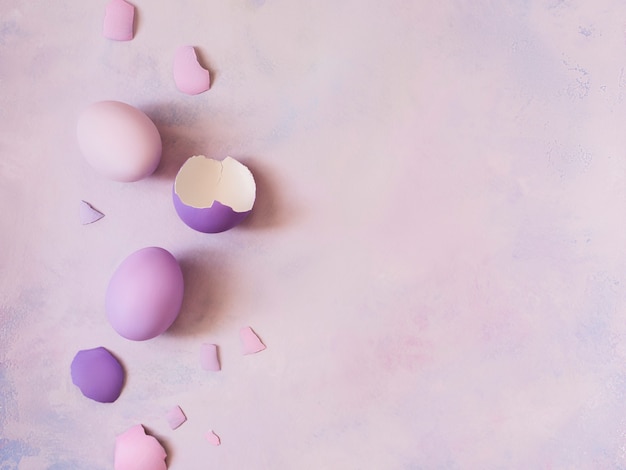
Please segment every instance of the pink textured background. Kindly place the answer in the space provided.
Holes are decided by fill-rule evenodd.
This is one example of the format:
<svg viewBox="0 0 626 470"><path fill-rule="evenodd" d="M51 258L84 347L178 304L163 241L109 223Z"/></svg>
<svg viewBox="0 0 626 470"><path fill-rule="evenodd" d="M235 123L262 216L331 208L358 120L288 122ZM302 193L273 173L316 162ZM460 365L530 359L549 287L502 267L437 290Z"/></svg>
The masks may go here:
<svg viewBox="0 0 626 470"><path fill-rule="evenodd" d="M95 470L112 468L114 436L141 422L168 448L170 469L597 469L626 468L626 41L626 6L621 1L384 1L194 0L167 2L136 0L136 36L132 42L116 43L101 37L105 2L2 0L0 10L0 469ZM135 249L160 245L179 257L188 281L182 315L168 334L143 344L119 338L104 320L104 287L118 262ZM153 177L131 185L106 181L93 172L80 157L74 134L77 115L87 104L104 99L122 100L142 109L157 123L164 141L163 162ZM246 225L218 236L195 233L178 221L169 197L174 174L186 157L200 153L219 158L229 155L249 163L259 187L256 211ZM70 381L69 364L77 349L106 346L121 359L129 375L118 402L106 406L84 399ZM176 47L193 44L215 77L210 92L191 97L176 91L170 69ZM250 324L269 348L256 356L240 355L238 329ZM222 373L201 370L197 354L202 342L220 344ZM107 215L94 225L79 225L79 199L85 199ZM179 404L189 420L175 432L168 428L164 413ZM210 428L222 438L222 447L213 447L203 439Z"/></svg>

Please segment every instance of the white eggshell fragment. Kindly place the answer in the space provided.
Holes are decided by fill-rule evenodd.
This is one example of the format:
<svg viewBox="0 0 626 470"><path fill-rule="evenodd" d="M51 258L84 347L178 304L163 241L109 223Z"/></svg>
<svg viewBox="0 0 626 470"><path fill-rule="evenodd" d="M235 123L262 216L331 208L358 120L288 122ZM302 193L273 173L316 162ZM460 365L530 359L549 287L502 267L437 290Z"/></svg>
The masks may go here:
<svg viewBox="0 0 626 470"><path fill-rule="evenodd" d="M116 101L102 101L93 104L86 108L79 117L77 125L77 136L79 147L87 162L100 174L112 180L124 182L131 182L141 180L154 172L160 161L162 149L162 143L160 135L155 125L146 114L130 105Z"/></svg>
<svg viewBox="0 0 626 470"><path fill-rule="evenodd" d="M137 251L128 256L118 267L111 278L106 292L105 307L108 320L117 333L130 340L141 341L151 339L165 332L177 318L183 300L184 286L182 271L175 257L163 248L149 247Z"/></svg>
<svg viewBox="0 0 626 470"><path fill-rule="evenodd" d="M227 157L222 161L200 156L193 156L186 161L177 174L173 189L173 200L175 208L182 221L195 230L206 233L218 233L231 229L243 221L252 210L256 196L256 185L253 175L246 166L231 157Z"/></svg>

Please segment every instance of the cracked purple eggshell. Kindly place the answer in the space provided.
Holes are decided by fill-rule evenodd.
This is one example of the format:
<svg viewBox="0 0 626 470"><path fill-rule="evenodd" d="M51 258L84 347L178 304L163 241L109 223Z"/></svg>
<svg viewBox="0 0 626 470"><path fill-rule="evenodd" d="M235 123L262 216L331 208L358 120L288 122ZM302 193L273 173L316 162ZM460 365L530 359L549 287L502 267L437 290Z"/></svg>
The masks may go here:
<svg viewBox="0 0 626 470"><path fill-rule="evenodd" d="M181 269L175 257L165 249L158 247L149 247L138 250L127 257L118 267L111 278L106 292L105 307L108 320L117 333L130 340L143 341L156 337L166 331L176 319L181 308L184 291L184 283Z"/></svg>
<svg viewBox="0 0 626 470"><path fill-rule="evenodd" d="M230 156L221 161L201 156L190 157L183 165L177 174L173 189L173 203L176 211L183 222L193 229L205 233L218 233L226 231L241 223L250 213L254 204L256 196L256 186L253 175L247 167Z"/></svg>
<svg viewBox="0 0 626 470"><path fill-rule="evenodd" d="M108 350L103 347L78 351L71 364L71 372L72 382L79 387L84 396L96 401L103 403L110 403L115 401L120 396L124 381L124 370L119 362Z"/></svg>

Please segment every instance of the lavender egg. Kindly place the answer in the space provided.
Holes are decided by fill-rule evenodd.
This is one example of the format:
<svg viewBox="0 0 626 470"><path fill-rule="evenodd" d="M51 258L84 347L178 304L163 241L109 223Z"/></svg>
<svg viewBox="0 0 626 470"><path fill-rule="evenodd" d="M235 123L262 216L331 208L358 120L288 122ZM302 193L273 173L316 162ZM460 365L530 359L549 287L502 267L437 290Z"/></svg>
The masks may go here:
<svg viewBox="0 0 626 470"><path fill-rule="evenodd" d="M253 175L247 167L230 156L221 161L201 156L193 156L186 161L177 174L173 189L173 201L176 211L183 222L193 229L205 233L218 233L231 229L243 221L251 211L256 197L256 185Z"/></svg>
<svg viewBox="0 0 626 470"><path fill-rule="evenodd" d="M148 247L137 251L128 256L118 267L111 278L106 292L105 307L108 320L117 333L125 338L136 341L144 341L155 337L166 331L176 319L182 305L184 286L182 271L175 257L165 249L157 247Z"/></svg>

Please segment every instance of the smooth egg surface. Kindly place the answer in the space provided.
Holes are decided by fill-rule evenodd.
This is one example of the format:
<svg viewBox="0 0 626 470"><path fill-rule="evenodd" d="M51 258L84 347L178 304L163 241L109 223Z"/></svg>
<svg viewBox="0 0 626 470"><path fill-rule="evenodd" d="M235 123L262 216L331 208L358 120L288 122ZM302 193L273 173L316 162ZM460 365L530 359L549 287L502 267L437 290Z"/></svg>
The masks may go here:
<svg viewBox="0 0 626 470"><path fill-rule="evenodd" d="M182 304L184 289L184 283L181 269L175 257L165 249L158 247L149 247L138 250L127 257L118 267L111 278L106 292L105 305L107 317L112 327L122 336L130 340L141 341L153 338L163 333L170 327L177 317Z"/></svg>
<svg viewBox="0 0 626 470"><path fill-rule="evenodd" d="M158 129L148 116L138 109L128 104L117 101L101 101L88 106L79 117L77 125L77 138L80 149L85 159L98 173L111 180L123 182L132 182L140 180L152 174L156 169L160 161L162 150L162 142Z"/></svg>

